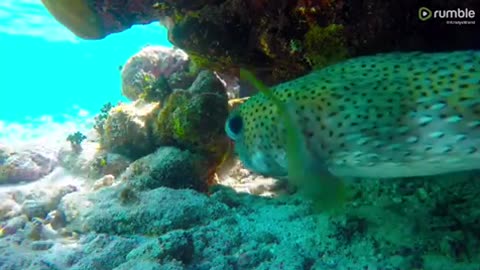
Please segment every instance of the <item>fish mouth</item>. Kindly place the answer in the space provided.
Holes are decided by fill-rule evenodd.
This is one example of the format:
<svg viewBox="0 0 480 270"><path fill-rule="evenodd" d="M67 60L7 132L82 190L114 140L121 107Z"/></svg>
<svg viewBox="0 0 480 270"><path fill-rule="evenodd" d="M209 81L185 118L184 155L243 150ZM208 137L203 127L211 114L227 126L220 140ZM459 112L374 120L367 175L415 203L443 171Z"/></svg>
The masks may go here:
<svg viewBox="0 0 480 270"><path fill-rule="evenodd" d="M106 36L106 35L103 29L100 17L89 7L86 0L42 0L43 5L44 5L54 18L66 27L77 36L84 39L100 39Z"/></svg>
<svg viewBox="0 0 480 270"><path fill-rule="evenodd" d="M257 174L267 177L280 178L287 177L288 173L284 167L279 164L275 161L269 159L263 152L259 151L254 151L250 153L244 149L240 149L236 145L235 151L239 158L242 162L245 168Z"/></svg>

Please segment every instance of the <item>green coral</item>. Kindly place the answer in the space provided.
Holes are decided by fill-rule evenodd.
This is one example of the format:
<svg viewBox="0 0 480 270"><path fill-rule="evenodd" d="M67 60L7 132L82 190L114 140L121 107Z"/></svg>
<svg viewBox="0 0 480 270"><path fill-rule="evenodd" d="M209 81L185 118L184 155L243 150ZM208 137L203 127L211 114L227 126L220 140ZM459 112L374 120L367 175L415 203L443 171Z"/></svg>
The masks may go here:
<svg viewBox="0 0 480 270"><path fill-rule="evenodd" d="M78 132L73 133L69 135L68 136L66 140L70 142L72 148L75 152L79 152L82 150L81 145L81 144L87 137L83 134L82 133L77 131Z"/></svg>
<svg viewBox="0 0 480 270"><path fill-rule="evenodd" d="M305 58L313 69L321 68L348 58L348 52L345 45L344 30L343 25L331 24L326 27L321 27L317 25L311 27L304 37Z"/></svg>
<svg viewBox="0 0 480 270"><path fill-rule="evenodd" d="M108 117L110 111L113 107L112 103L108 102L109 103L104 104L101 109L99 114L94 118L94 128L101 136L104 132L104 124L106 120Z"/></svg>

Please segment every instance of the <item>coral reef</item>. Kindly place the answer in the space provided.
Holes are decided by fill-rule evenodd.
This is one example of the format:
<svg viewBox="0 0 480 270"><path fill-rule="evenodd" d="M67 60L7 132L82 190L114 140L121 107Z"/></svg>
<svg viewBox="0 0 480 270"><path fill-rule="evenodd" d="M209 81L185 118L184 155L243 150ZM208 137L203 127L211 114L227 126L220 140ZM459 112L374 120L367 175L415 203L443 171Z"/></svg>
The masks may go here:
<svg viewBox="0 0 480 270"><path fill-rule="evenodd" d="M201 173L196 169L190 172L192 176L182 180L174 177L170 184L162 180L157 183L175 187L175 182L182 183L179 187L191 187L198 190L206 190L205 183L213 183L216 169L224 160L231 150L230 142L224 133L224 125L228 112L228 96L227 89L235 91L236 80L224 75L225 80L216 73L191 67L189 58L180 50L160 47L147 47L129 60L123 71L123 93L136 101L130 104L121 104L111 109L107 107L96 118L95 128L98 132L100 145L107 152L120 154L134 160L154 152L159 147L170 146L189 151L190 155L197 164L191 164L196 168L206 167L205 173ZM141 81L135 81L137 77L142 77ZM194 179L190 184L186 179ZM203 184L198 183L199 179Z"/></svg>
<svg viewBox="0 0 480 270"><path fill-rule="evenodd" d="M122 71L122 92L133 103L104 106L95 120L94 132L86 133L88 141L74 135L69 141L77 144L72 149L65 140L61 150L27 148L10 150L0 145L0 184L17 184L0 186L0 269L10 270L67 269L85 270L164 269L335 269L339 270L380 269L476 270L480 268L479 172L430 177L399 179L353 179L347 183L350 191L346 205L335 215L319 212L311 202L296 194L285 182L252 174L233 158L230 142L224 133L224 125L228 112L245 100L237 98L251 93L239 93L237 75L238 67L248 67L269 84L285 81L350 56L395 50L445 50L479 48L478 29L468 27L460 34L456 28L433 22L422 22L417 19L418 3L371 0L364 1L252 0L171 0L155 1L127 0L122 2L98 0L42 0L53 15L81 38L96 39L126 29L134 24L160 20L168 28L170 41L183 50L147 47L130 59ZM442 8L474 7L474 0L457 3L444 0L431 0L424 4Z"/></svg>
<svg viewBox="0 0 480 270"><path fill-rule="evenodd" d="M420 178L389 180L362 179L350 182L352 195L342 212L332 216L316 212L310 203L288 193L277 197L278 189L265 190L269 197L239 193L225 186L218 186L207 196L191 190L160 187L152 189L131 190L125 182L96 190L81 189L61 195L60 203L55 199L57 215L64 216L64 224L53 226L47 221L29 220L21 211L1 223L4 234L0 239L0 268L5 269L113 269L349 269L427 269L432 270L455 269L478 269L480 262L478 255L478 211L474 210L478 202L478 173L446 175L438 179ZM229 182L251 186L262 179L237 166L229 176ZM44 190L52 183L45 183L45 187L37 186L36 190ZM125 202L125 190L132 194ZM263 195L259 183L256 194ZM36 256L27 256L34 249Z"/></svg>
<svg viewBox="0 0 480 270"><path fill-rule="evenodd" d="M478 27L464 25L461 30L439 21L430 21L424 22L418 19L419 3L370 0L361 2L355 1L311 1L301 0L269 1L247 0L193 1L149 1L129 0L123 5L114 5L112 1L94 0L79 0L72 6L65 1L55 1L55 8L51 8L53 1L43 0L59 21L70 27L77 35L88 38L101 38L111 33L125 30L134 24L151 22L160 20L168 28L170 41L187 52L198 65L235 75L238 66L253 69L262 80L272 84L292 79L308 72L313 67L321 66L346 56L357 56L381 52L421 50L431 51L469 49L478 48L480 44ZM476 0L458 2L443 0L424 1L423 6L438 9L463 9L477 7ZM312 34L319 44L311 46ZM90 9L80 8L88 5ZM67 20L72 17L78 20ZM93 22L86 19L93 18Z"/></svg>

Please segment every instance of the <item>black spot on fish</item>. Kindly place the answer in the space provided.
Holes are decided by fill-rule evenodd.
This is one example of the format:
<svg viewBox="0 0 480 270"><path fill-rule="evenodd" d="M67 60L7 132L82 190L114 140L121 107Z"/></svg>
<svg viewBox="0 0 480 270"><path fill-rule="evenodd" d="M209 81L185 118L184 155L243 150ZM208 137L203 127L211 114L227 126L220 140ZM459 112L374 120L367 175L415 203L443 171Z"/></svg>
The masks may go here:
<svg viewBox="0 0 480 270"><path fill-rule="evenodd" d="M472 154L476 152L477 152L477 148L475 147L469 147L469 149L467 151L468 154Z"/></svg>
<svg viewBox="0 0 480 270"><path fill-rule="evenodd" d="M448 153L452 151L454 149L452 147L448 146L444 148L442 152L444 153Z"/></svg>

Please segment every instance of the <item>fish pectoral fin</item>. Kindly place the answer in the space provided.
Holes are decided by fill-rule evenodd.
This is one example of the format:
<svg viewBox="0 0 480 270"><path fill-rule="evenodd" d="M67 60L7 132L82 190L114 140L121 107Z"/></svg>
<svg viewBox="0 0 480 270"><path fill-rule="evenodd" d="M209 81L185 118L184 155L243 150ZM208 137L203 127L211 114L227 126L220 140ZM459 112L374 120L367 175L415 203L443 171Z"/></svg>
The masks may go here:
<svg viewBox="0 0 480 270"><path fill-rule="evenodd" d="M343 180L330 173L327 168L316 168L307 169L302 175L295 176L302 179L291 179L297 188L299 195L311 201L316 211L326 212L336 211L342 208L347 199L347 189Z"/></svg>

